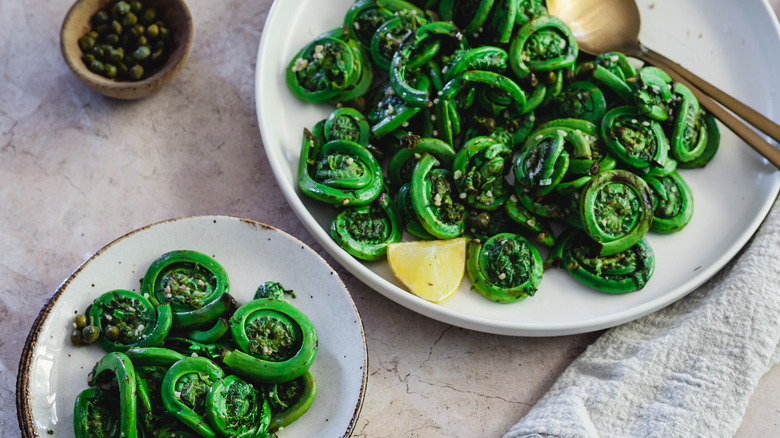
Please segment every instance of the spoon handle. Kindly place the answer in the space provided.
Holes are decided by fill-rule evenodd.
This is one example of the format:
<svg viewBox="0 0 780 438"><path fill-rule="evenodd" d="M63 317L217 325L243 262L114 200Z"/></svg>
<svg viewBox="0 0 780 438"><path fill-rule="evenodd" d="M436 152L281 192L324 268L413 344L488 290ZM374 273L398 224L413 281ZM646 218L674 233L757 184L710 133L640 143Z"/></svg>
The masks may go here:
<svg viewBox="0 0 780 438"><path fill-rule="evenodd" d="M758 130L776 141L780 142L780 126L754 110L712 85L700 78L683 67L651 49L644 47L644 52L639 56L645 61L663 68L675 80L688 85L703 107L774 165L780 169L780 151L759 135L742 121L723 108L728 109Z"/></svg>

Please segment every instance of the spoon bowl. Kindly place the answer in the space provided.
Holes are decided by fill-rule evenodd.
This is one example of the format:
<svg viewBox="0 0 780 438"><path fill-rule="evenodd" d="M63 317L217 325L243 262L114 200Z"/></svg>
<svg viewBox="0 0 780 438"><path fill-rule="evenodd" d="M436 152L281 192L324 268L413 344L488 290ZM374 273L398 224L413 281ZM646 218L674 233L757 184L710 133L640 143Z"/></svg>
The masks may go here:
<svg viewBox="0 0 780 438"><path fill-rule="evenodd" d="M566 23L572 31L580 49L584 52L594 55L615 51L638 58L664 70L676 81L688 86L704 108L778 168L780 168L780 151L767 141L759 132L765 134L780 143L780 126L756 111L697 76L675 62L641 44L638 38L641 22L639 10L634 0L547 0L547 7L550 14L556 16Z"/></svg>
<svg viewBox="0 0 780 438"><path fill-rule="evenodd" d="M587 1L555 0L547 0L549 13L562 19L571 29L581 50L592 55L597 55L609 51L619 51L628 55L635 56L642 51L638 38L641 18L635 1L613 0Z"/></svg>

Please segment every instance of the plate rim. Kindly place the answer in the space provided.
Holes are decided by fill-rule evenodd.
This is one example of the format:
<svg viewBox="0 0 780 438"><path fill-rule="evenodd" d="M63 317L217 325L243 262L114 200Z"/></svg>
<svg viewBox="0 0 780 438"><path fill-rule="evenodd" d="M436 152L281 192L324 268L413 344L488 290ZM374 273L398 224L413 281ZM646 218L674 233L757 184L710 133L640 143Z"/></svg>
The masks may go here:
<svg viewBox="0 0 780 438"><path fill-rule="evenodd" d="M15 396L18 427L23 438L39 438L33 426L33 409L29 402L32 376L30 372L34 352L39 340L42 328L57 302L69 285L89 264L112 247L148 229L162 225L192 220L224 220L241 222L278 233L307 249L310 253L318 258L331 271L344 289L349 302L354 311L362 342L362 376L357 403L343 437L347 437L352 435L365 400L368 376L368 353L366 333L360 312L350 292L343 280L326 260L312 248L295 236L279 228L260 221L231 215L205 214L176 217L158 221L133 230L116 238L92 254L75 269L56 289L46 300L37 315L25 339L17 370Z"/></svg>
<svg viewBox="0 0 780 438"><path fill-rule="evenodd" d="M780 192L780 177L773 175L771 202L764 201L753 220L744 228L750 231L744 233L708 267L702 269L702 274L681 283L674 295L668 293L638 305L605 315L569 323L561 323L538 327L525 326L514 321L488 321L482 316L460 313L443 306L421 300L409 293L397 293L394 289L404 292L400 287L389 282L375 273L365 264L358 261L337 245L333 241L314 217L304 203L295 178L292 184L288 184L283 166L286 161L281 147L266 148L266 139L273 138L265 132L270 128L264 123L261 106L260 87L266 77L261 57L268 39L264 28L263 41L258 49L255 73L255 108L263 145L273 172L279 186L296 215L315 239L338 263L368 286L390 300L426 317L463 328L494 334L512 336L543 337L586 333L613 327L639 318L674 303L708 281L725 267L747 244L763 222ZM762 8L769 16L771 27L765 26L780 41L780 23L767 0L756 0L755 8ZM266 28L271 23L279 4L290 0L276 0L266 20ZM775 104L770 110L780 108Z"/></svg>

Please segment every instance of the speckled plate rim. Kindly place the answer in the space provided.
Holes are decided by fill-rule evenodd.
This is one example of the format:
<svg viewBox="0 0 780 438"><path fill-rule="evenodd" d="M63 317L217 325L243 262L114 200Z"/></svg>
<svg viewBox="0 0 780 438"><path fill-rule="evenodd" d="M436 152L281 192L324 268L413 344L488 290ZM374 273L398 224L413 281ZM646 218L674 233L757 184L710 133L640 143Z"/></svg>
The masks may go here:
<svg viewBox="0 0 780 438"><path fill-rule="evenodd" d="M275 227L254 220L222 215L197 215L170 219L154 223L130 232L116 239L96 252L73 272L46 301L32 325L25 342L19 363L16 384L16 397L17 417L21 436L27 438L47 436L46 425L37 424L36 413L31 403L31 392L36 384L32 369L36 351L45 333L44 326L57 309L57 305L66 294L72 294L68 288L86 270L97 264L120 245L131 240L143 239L149 231L163 227L177 227L185 224L197 227L200 221L205 229L208 224L247 227L241 232L248 238L259 233L270 233L266 239L279 238L289 251L304 251L304 256L313 262L305 266L309 275L321 274L325 280L320 283L324 287L318 292L325 295L332 306L333 300L350 315L342 315L343 324L327 325L328 329L341 325L349 328L336 336L343 336L339 341L328 338L329 332L321 330L319 321L333 318L328 306L309 305L305 312L317 326L320 339L318 357L312 370L318 379L318 397L309 412L297 422L280 432L280 438L309 436L313 428L303 423L316 421L313 417L319 400L321 406L338 407L338 414L319 419L316 430L320 431L325 427L336 436L347 437L352 435L363 404L367 382L368 358L365 333L359 312L349 292L340 277L322 257L299 239ZM348 384L335 388L336 394L323 393L323 383L327 382L327 377L317 376L319 363L326 361L349 361L349 366L360 371L352 374L345 369L327 369L332 373L349 379ZM329 351L332 346L346 340L354 350L348 353ZM285 283L284 274L274 278L287 287L290 283ZM332 400L340 400L337 405ZM310 427L305 430L301 426Z"/></svg>
<svg viewBox="0 0 780 438"><path fill-rule="evenodd" d="M437 305L409 294L391 273L386 262L360 262L338 246L330 236L329 225L334 210L302 194L296 181L303 127L309 128L332 111L333 105L307 105L293 96L285 82L285 69L298 50L318 35L341 24L351 0L340 0L324 3L313 0L276 0L267 18L257 58L255 77L255 103L264 149L281 190L305 227L333 258L364 283L396 303L425 316L463 328L510 336L558 336L599 330L619 325L656 311L687 295L721 270L741 250L761 224L780 191L780 173L723 126L720 153L707 167L686 172L697 206L690 226L673 236L649 235L657 256L656 273L642 292L618 295L604 294L577 283L561 270L546 272L537 295L520 303L502 304L488 301L473 290L467 277L452 297ZM780 26L767 0L748 0L738 4L727 0L681 0L677 2L637 1L642 17L641 41L770 117L780 113L780 99L774 90L773 72L780 70L780 58L764 55L780 52ZM744 79L746 65L750 65L750 80Z"/></svg>

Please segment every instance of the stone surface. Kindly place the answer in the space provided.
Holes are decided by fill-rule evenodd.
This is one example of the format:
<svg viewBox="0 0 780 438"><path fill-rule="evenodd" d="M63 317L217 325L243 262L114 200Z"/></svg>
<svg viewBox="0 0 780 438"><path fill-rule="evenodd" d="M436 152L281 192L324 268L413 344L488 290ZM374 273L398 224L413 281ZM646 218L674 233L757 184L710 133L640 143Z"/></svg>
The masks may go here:
<svg viewBox="0 0 780 438"><path fill-rule="evenodd" d="M0 10L0 249L0 395L0 436L16 436L18 429L14 403L18 362L28 330L48 297L90 255L121 235L148 224L175 217L203 214L222 214L251 218L281 228L306 242L336 266L295 217L274 180L258 130L253 97L255 60L262 29L272 1L190 0L196 34L189 60L178 77L158 95L136 102L112 101L90 91L67 68L59 52L59 28L70 0L2 0ZM501 337L457 328L420 316L380 296L343 269L338 269L359 308L366 330L369 356L369 376L365 402L353 437L411 437L500 436L529 410L562 371L599 333L550 338ZM775 367L762 381L749 406L739 437L777 436L780 429L780 368Z"/></svg>

